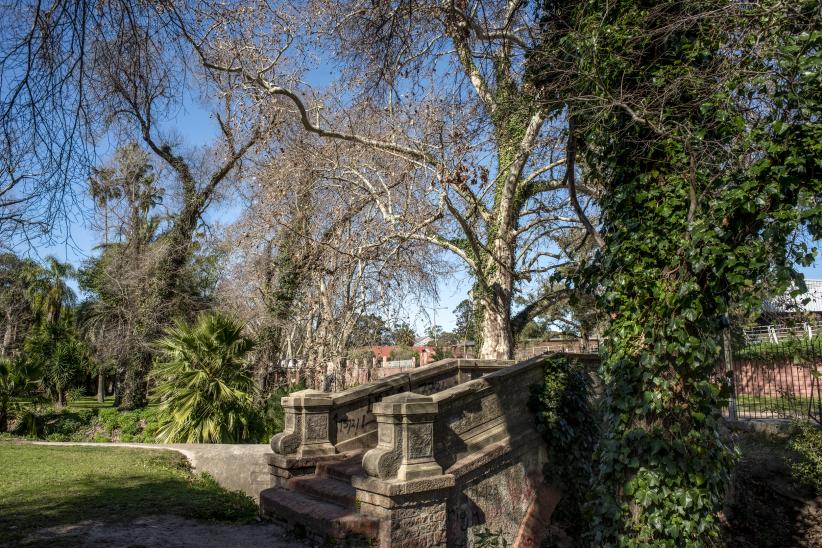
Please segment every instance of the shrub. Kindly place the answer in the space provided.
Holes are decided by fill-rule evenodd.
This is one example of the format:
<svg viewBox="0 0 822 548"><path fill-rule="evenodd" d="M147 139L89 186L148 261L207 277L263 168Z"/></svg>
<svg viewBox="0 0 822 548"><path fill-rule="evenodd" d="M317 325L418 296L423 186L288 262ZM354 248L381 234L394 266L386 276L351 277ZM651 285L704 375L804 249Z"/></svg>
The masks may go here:
<svg viewBox="0 0 822 548"><path fill-rule="evenodd" d="M414 358L419 364L419 352L410 347L401 346L393 349L389 356L389 360L393 361L402 360L406 360Z"/></svg>
<svg viewBox="0 0 822 548"><path fill-rule="evenodd" d="M791 448L799 455L799 459L791 465L793 476L803 483L813 487L818 495L822 495L822 430L809 423L797 425L797 432L791 439Z"/></svg>
<svg viewBox="0 0 822 548"><path fill-rule="evenodd" d="M157 438L164 442L214 442L219 443L258 440L263 433L262 418L253 404L254 384L251 372L244 358L253 346L252 340L242 335L243 323L220 313L201 314L192 326L180 322L166 331L166 336L157 344L160 354L155 365L154 376L156 383L152 396L160 405L160 427Z"/></svg>
<svg viewBox="0 0 822 548"><path fill-rule="evenodd" d="M112 433L114 429L118 427L119 421L119 411L114 408L107 408L98 410L98 420L105 430L110 434Z"/></svg>
<svg viewBox="0 0 822 548"><path fill-rule="evenodd" d="M365 360L370 362L374 357L374 354L370 348L366 347L361 347L348 350L347 354L346 356L348 360Z"/></svg>
<svg viewBox="0 0 822 548"><path fill-rule="evenodd" d="M77 402L82 399L85 395L85 389L81 387L70 388L66 393L66 399L67 403Z"/></svg>
<svg viewBox="0 0 822 548"><path fill-rule="evenodd" d="M125 436L133 437L138 432L139 428L138 422L140 419L139 411L130 411L128 412L120 412L118 419L118 424L121 435L121 440Z"/></svg>
<svg viewBox="0 0 822 548"><path fill-rule="evenodd" d="M146 442L152 442L156 441L157 435L160 427L159 416L159 411L155 408L145 408L140 413L142 432L137 441Z"/></svg>
<svg viewBox="0 0 822 548"><path fill-rule="evenodd" d="M591 379L582 367L562 357L552 357L544 361L544 381L541 386L533 388L531 407L536 413L538 423L537 427L545 439L548 449L548 463L544 471L547 482L559 488L563 494L553 519L565 526L567 533L578 537L586 530L585 506L593 478L591 462L598 435L597 415L591 405Z"/></svg>

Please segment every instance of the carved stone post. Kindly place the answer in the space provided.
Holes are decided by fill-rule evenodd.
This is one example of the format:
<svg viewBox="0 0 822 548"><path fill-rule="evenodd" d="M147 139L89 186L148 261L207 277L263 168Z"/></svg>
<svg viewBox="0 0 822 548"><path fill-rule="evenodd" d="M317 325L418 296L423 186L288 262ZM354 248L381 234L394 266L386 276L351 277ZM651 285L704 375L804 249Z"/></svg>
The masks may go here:
<svg viewBox="0 0 822 548"><path fill-rule="evenodd" d="M271 442L271 447L275 454L285 457L304 458L331 455L335 454L336 450L329 440L331 399L329 394L314 390L302 390L282 398L281 402L285 412L285 424L284 431L272 437Z"/></svg>
<svg viewBox="0 0 822 548"><path fill-rule="evenodd" d="M384 480L395 479L405 481L441 475L443 471L434 458L433 422L437 413L437 405L431 397L408 392L385 397L382 401L375 404L373 412L378 422L378 446L364 454L363 467L370 476Z"/></svg>

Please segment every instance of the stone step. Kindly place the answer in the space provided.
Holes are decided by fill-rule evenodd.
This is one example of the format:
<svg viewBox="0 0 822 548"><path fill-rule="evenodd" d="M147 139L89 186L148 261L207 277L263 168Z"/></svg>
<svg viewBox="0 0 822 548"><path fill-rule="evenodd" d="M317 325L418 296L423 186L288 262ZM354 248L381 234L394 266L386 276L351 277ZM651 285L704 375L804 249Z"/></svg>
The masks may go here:
<svg viewBox="0 0 822 548"><path fill-rule="evenodd" d="M320 538L327 541L328 537L354 545L367 545L379 536L379 519L360 514L351 508L347 508L331 502L319 499L306 493L276 487L262 491L260 498L261 513L265 517L284 521L296 528L302 528L307 535Z"/></svg>
<svg viewBox="0 0 822 548"><path fill-rule="evenodd" d="M322 462L317 464L315 472L317 477L333 478L345 482L350 483L351 477L356 475L361 476L366 475L362 465L362 458L364 453L353 453L351 456L341 460L329 462Z"/></svg>
<svg viewBox="0 0 822 548"><path fill-rule="evenodd" d="M289 480L289 486L292 490L312 496L321 500L333 502L347 508L354 508L356 496L356 490L349 481L345 481L328 477L319 477L311 475L312 476L300 476Z"/></svg>

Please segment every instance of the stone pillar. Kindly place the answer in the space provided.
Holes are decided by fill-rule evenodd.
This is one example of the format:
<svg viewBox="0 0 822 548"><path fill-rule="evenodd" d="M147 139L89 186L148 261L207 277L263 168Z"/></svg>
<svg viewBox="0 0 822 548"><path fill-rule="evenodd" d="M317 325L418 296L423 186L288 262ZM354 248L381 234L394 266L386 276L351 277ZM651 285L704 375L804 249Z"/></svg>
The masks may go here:
<svg viewBox="0 0 822 548"><path fill-rule="evenodd" d="M379 518L381 522L379 536L380 546L387 548L411 548L447 545L447 501L450 490L454 485L454 475L444 475L433 455L433 425L437 412L437 405L430 396L407 392L386 397L374 405L373 411L378 423L378 446L364 454L363 467L368 477L352 477L352 484L356 489L361 513Z"/></svg>
<svg viewBox="0 0 822 548"><path fill-rule="evenodd" d="M329 440L331 399L329 394L310 389L295 392L281 399L285 414L284 431L273 436L270 443L273 453L267 456L274 485L284 485L291 477L313 473L317 462L331 458L336 454L336 450Z"/></svg>
<svg viewBox="0 0 822 548"><path fill-rule="evenodd" d="M271 447L275 454L298 458L331 455L336 452L335 447L331 444L329 439L331 398L329 394L310 389L295 392L281 399L285 414L285 424L284 431L273 436L271 440Z"/></svg>
<svg viewBox="0 0 822 548"><path fill-rule="evenodd" d="M435 460L433 454L433 423L437 413L437 405L430 396L425 396L409 392L386 397L374 405L373 412L378 423L378 445L363 456L363 467L370 476L385 480L394 478L404 481L443 474L442 469Z"/></svg>

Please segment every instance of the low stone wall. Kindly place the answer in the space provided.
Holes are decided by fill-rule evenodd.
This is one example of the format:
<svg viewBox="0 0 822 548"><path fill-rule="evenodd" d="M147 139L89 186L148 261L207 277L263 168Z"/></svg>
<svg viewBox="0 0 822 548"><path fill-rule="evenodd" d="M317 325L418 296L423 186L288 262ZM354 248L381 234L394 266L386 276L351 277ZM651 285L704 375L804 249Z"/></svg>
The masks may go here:
<svg viewBox="0 0 822 548"><path fill-rule="evenodd" d="M511 362L449 359L436 362L426 366L410 370L341 392L331 394L329 441L340 451L362 448L369 448L376 445L376 433L377 425L373 412L373 405L387 396L410 391L421 394L432 394L498 369Z"/></svg>
<svg viewBox="0 0 822 548"><path fill-rule="evenodd" d="M261 490L271 487L272 477L264 457L271 451L267 444L219 444L209 443L185 444L106 443L82 442L30 442L37 445L54 445L85 446L101 448L119 447L148 450L158 450L175 451L185 456L188 460L194 473L206 473L213 477L221 486L229 490L243 492L258 501Z"/></svg>

